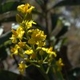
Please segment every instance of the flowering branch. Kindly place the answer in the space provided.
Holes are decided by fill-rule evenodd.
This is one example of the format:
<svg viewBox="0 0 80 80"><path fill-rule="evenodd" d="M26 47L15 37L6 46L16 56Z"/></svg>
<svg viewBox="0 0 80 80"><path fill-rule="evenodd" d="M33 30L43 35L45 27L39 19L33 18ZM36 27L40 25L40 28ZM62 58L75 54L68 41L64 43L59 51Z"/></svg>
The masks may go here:
<svg viewBox="0 0 80 80"><path fill-rule="evenodd" d="M33 64L34 65L40 70L41 74L43 74L43 75L45 79L45 80L49 80L48 73L51 70L49 69L54 67L54 69L55 69L54 65L58 66L57 67L57 70L60 70L58 69L62 67L60 66L63 66L61 59L57 62L55 60L55 63L53 63L53 61L57 55L56 54L52 47L48 48L46 46L46 36L48 36L43 33L45 32L41 30L37 28L38 29L33 28L32 25L37 23L33 21L32 18L32 11L34 8L34 6L32 6L29 4L21 4L23 5L19 5L17 8L18 12L19 12L16 17L17 21L18 22L20 26L15 30L12 30L12 37L9 39L11 39L13 44L15 44L11 47L11 51L12 55L20 56L21 57L23 61L22 60L19 64L19 68L20 74L23 74L25 69L26 68ZM45 68L44 65L47 65ZM30 64L27 64L28 63Z"/></svg>

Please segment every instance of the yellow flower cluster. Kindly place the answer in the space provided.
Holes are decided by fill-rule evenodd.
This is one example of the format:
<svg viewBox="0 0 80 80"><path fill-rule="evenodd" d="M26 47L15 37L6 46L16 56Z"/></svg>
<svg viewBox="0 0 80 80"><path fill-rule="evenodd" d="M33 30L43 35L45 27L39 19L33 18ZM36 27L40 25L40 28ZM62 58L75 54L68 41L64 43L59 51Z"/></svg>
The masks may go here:
<svg viewBox="0 0 80 80"><path fill-rule="evenodd" d="M23 4L17 7L17 9L18 11L24 14L26 14L30 13L31 15L31 13L34 8L34 6L32 6L29 4Z"/></svg>
<svg viewBox="0 0 80 80"><path fill-rule="evenodd" d="M12 37L10 39L13 41L11 42L15 45L12 47L11 46L11 50L12 54L17 55L18 55L22 58L23 58L24 61L21 61L20 65L19 63L19 69L20 73L23 73L25 68L26 68L26 64L24 63L25 59L27 61L29 61L29 63L33 62L33 63L37 62L37 65L39 65L38 62L42 61L42 63L43 65L46 58L47 60L45 61L48 61L49 58L52 58L50 57L47 58L47 56L50 56L48 55L52 56L53 60L57 55L56 54L52 49L52 47L48 48L45 47L46 43L45 41L46 39L46 34L45 36L44 31L37 29L32 28L32 25L35 24L36 24L32 19L31 17L30 20L28 16L29 16L31 15L32 17L32 10L35 8L29 4L21 4L23 5L19 5L17 8L17 9L19 12L19 18L21 15L22 17L23 15L22 20L19 27L15 30L12 30ZM43 53L45 55L41 56L43 55L39 55ZM28 68L28 65L27 66Z"/></svg>
<svg viewBox="0 0 80 80"><path fill-rule="evenodd" d="M28 29L32 27L32 24L37 24L32 20L23 20L22 23L22 25L25 25L25 28Z"/></svg>
<svg viewBox="0 0 80 80"><path fill-rule="evenodd" d="M45 44L44 40L46 39L46 35L44 35L44 32L38 29L36 29L32 30L31 38L28 40L29 45L30 44L35 45L35 44L39 46L44 46Z"/></svg>
<svg viewBox="0 0 80 80"><path fill-rule="evenodd" d="M18 28L15 32L15 30L12 30L12 34L13 33L11 38L10 38L14 44L15 43L17 42L17 39L21 40L25 32L21 26L19 27Z"/></svg>

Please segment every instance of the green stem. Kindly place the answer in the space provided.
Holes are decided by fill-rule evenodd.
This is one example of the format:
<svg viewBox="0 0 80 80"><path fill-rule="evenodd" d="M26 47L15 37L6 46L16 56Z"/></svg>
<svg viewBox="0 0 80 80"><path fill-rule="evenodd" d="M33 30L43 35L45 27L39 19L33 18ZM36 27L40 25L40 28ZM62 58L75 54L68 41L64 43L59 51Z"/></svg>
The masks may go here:
<svg viewBox="0 0 80 80"><path fill-rule="evenodd" d="M40 72L43 76L45 80L50 80L48 75L46 74L44 68L42 67L44 66L40 64L39 72L40 70Z"/></svg>
<svg viewBox="0 0 80 80"><path fill-rule="evenodd" d="M48 17L48 13L45 9L44 15L45 13L45 25L46 27L45 32L47 36L48 44L49 47L51 42L50 41L50 37L49 26Z"/></svg>
<svg viewBox="0 0 80 80"><path fill-rule="evenodd" d="M54 73L57 80L64 80L62 75L61 71L58 70L58 66L56 64L56 60L53 61L54 67L53 69L56 71Z"/></svg>

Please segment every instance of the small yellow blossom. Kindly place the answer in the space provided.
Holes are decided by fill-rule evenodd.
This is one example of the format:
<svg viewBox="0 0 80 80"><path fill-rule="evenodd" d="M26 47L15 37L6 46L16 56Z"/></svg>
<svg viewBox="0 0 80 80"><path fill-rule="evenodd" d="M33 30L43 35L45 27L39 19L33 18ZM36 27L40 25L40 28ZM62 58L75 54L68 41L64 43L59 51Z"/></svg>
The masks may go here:
<svg viewBox="0 0 80 80"><path fill-rule="evenodd" d="M16 55L18 55L18 49L21 48L17 45L14 45L16 46L11 48L11 52Z"/></svg>
<svg viewBox="0 0 80 80"><path fill-rule="evenodd" d="M56 61L56 65L58 66L58 70L61 70L62 66L64 66L63 62L62 64L62 59L60 57L58 61Z"/></svg>
<svg viewBox="0 0 80 80"><path fill-rule="evenodd" d="M30 31L29 29L27 33L29 34L33 32L34 30L35 29L30 29Z"/></svg>
<svg viewBox="0 0 80 80"><path fill-rule="evenodd" d="M21 74L23 74L25 69L26 67L27 69L27 65L22 62L24 61L21 61L18 68Z"/></svg>
<svg viewBox="0 0 80 80"><path fill-rule="evenodd" d="M12 33L13 33L10 39L12 40L12 43L16 43L17 41L17 35L16 31L12 29Z"/></svg>
<svg viewBox="0 0 80 80"><path fill-rule="evenodd" d="M33 54L33 50L31 49L27 50L23 53L29 55Z"/></svg>
<svg viewBox="0 0 80 80"><path fill-rule="evenodd" d="M44 41L46 39L46 35L44 35L44 31L37 29L35 29L32 34L31 37L32 38L36 40L37 41Z"/></svg>
<svg viewBox="0 0 80 80"><path fill-rule="evenodd" d="M30 21L26 21L26 25L28 28L28 29L32 27L32 24L37 24L32 20Z"/></svg>
<svg viewBox="0 0 80 80"><path fill-rule="evenodd" d="M17 43L17 40L15 35L13 33L11 38L10 38L12 41L12 43Z"/></svg>
<svg viewBox="0 0 80 80"><path fill-rule="evenodd" d="M14 44L15 43L17 42L17 39L22 39L23 36L25 32L21 26L16 29L18 30L12 30L12 34L13 33L11 38L10 38Z"/></svg>
<svg viewBox="0 0 80 80"><path fill-rule="evenodd" d="M62 59L60 57L58 61L57 62L57 63L59 66L63 66L65 64L62 63Z"/></svg>
<svg viewBox="0 0 80 80"><path fill-rule="evenodd" d="M34 29L32 32L31 37L28 41L29 44L33 44L40 45L41 42L44 46L44 42L43 42L46 38L46 34L45 36L43 31L38 29Z"/></svg>
<svg viewBox="0 0 80 80"><path fill-rule="evenodd" d="M32 27L32 24L36 24L33 20L27 21L26 20L21 23L24 24L25 24L27 30L28 29Z"/></svg>
<svg viewBox="0 0 80 80"><path fill-rule="evenodd" d="M28 40L28 43L33 45L36 44L36 41L32 38Z"/></svg>
<svg viewBox="0 0 80 80"><path fill-rule="evenodd" d="M42 47L37 47L36 51L37 50L42 50L41 53L43 51L50 55L54 55L54 57L58 56L56 54L52 49L52 47L48 48Z"/></svg>
<svg viewBox="0 0 80 80"><path fill-rule="evenodd" d="M39 46L37 47L41 47L46 45L46 43L41 41L38 41L36 44Z"/></svg>
<svg viewBox="0 0 80 80"><path fill-rule="evenodd" d="M16 31L17 35L18 38L21 39L22 39L23 36L25 32L21 26L19 27L18 27Z"/></svg>
<svg viewBox="0 0 80 80"><path fill-rule="evenodd" d="M17 35L16 30L12 29L12 33L17 37Z"/></svg>
<svg viewBox="0 0 80 80"><path fill-rule="evenodd" d="M21 4L23 5L19 5L17 8L18 11L25 14L27 13L31 13L34 8L34 6L32 6L29 4Z"/></svg>
<svg viewBox="0 0 80 80"><path fill-rule="evenodd" d="M57 56L55 52L51 50L53 49L51 47L49 48L42 47L42 50L51 55L54 55L56 57Z"/></svg>
<svg viewBox="0 0 80 80"><path fill-rule="evenodd" d="M20 41L19 43L18 41L18 44L21 48L26 46L26 42L24 42Z"/></svg>

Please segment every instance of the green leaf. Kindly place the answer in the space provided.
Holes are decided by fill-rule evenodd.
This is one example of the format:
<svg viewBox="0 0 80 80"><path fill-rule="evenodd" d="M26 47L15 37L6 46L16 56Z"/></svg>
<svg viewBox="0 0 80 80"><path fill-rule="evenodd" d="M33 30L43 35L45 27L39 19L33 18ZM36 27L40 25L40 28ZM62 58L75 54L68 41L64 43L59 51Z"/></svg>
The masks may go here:
<svg viewBox="0 0 80 80"><path fill-rule="evenodd" d="M51 15L51 21L52 25L51 30L53 31L54 30L56 26L58 21L59 15L55 13L54 13L52 14Z"/></svg>
<svg viewBox="0 0 80 80"><path fill-rule="evenodd" d="M35 0L40 6L45 2L42 0Z"/></svg>
<svg viewBox="0 0 80 80"><path fill-rule="evenodd" d="M28 80L30 79L26 78L23 76L12 72L4 70L0 70L0 80Z"/></svg>
<svg viewBox="0 0 80 80"><path fill-rule="evenodd" d="M11 38L12 32L10 31L8 32L7 32L4 34L0 36L0 45L5 44L3 43L7 41L8 39L9 41L10 36Z"/></svg>
<svg viewBox="0 0 80 80"><path fill-rule="evenodd" d="M64 35L68 30L68 26L65 26L65 24L55 37L58 38Z"/></svg>
<svg viewBox="0 0 80 80"><path fill-rule="evenodd" d="M6 49L3 45L3 47L0 47L0 61L5 60L6 59L8 55L6 51Z"/></svg>
<svg viewBox="0 0 80 80"><path fill-rule="evenodd" d="M16 10L18 5L21 4L20 2L16 1L12 2L14 1L10 2L8 2L1 4L0 5L0 14L4 13L8 11L11 11Z"/></svg>
<svg viewBox="0 0 80 80"><path fill-rule="evenodd" d="M56 2L53 7L66 6L71 6L80 5L80 0L60 0Z"/></svg>
<svg viewBox="0 0 80 80"><path fill-rule="evenodd" d="M7 55L6 47L10 45L11 43L9 45L9 42L7 43L4 42L8 41L12 34L10 30L9 32L8 32L4 34L0 37L0 59L1 61L7 58L8 54Z"/></svg>

